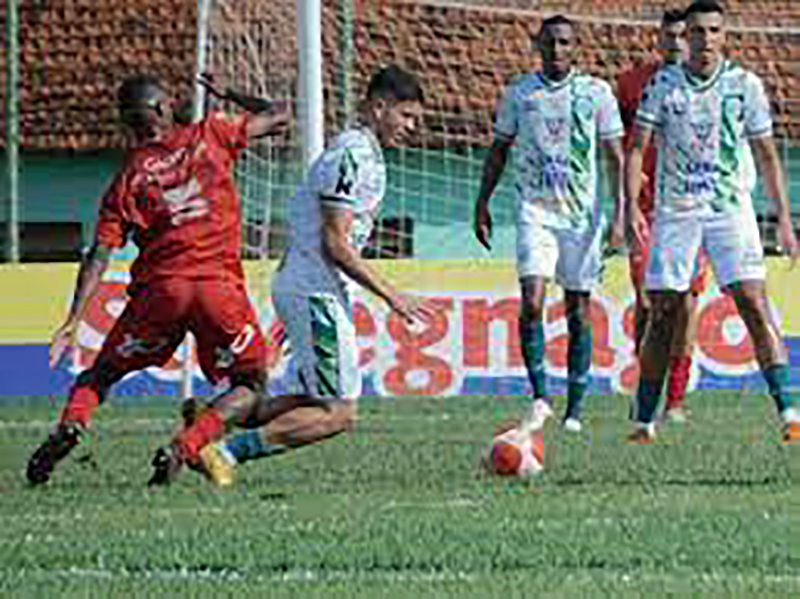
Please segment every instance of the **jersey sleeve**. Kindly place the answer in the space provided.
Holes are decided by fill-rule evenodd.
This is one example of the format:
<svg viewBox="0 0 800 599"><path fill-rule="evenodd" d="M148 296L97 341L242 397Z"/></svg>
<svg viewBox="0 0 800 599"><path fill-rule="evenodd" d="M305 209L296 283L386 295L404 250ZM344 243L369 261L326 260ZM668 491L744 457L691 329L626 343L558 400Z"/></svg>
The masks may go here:
<svg viewBox="0 0 800 599"><path fill-rule="evenodd" d="M234 155L247 146L247 127L250 117L246 114L229 114L219 111L213 111L207 117L207 123L209 128L222 146L231 151Z"/></svg>
<svg viewBox="0 0 800 599"><path fill-rule="evenodd" d="M642 93L640 105L636 117L636 124L641 127L647 129L655 129L661 127L663 118L662 114L664 93L663 86L659 84L659 78L657 74L646 87Z"/></svg>
<svg viewBox="0 0 800 599"><path fill-rule="evenodd" d="M514 139L518 133L519 114L517 84L512 82L506 90L497 105L494 126L494 133L497 138L504 139L509 141Z"/></svg>
<svg viewBox="0 0 800 599"><path fill-rule="evenodd" d="M744 123L746 135L751 138L763 137L772 135L773 129L773 125L769 102L762 83L756 75L749 73L746 83L744 103Z"/></svg>
<svg viewBox="0 0 800 599"><path fill-rule="evenodd" d="M602 81L598 88L598 108L596 114L596 124L599 135L601 139L614 139L622 136L624 131L617 101L612 92L610 85Z"/></svg>
<svg viewBox="0 0 800 599"><path fill-rule="evenodd" d="M362 159L363 150L358 147L344 145L326 149L320 158L320 164L314 175L315 179L313 189L324 206L343 209L358 210L362 201L358 195L360 183L365 175L366 165Z"/></svg>
<svg viewBox="0 0 800 599"><path fill-rule="evenodd" d="M122 171L113 181L101 199L96 230L96 242L100 245L113 248L121 248L126 244L130 220L130 211L129 207L132 200L129 182L129 176L127 171Z"/></svg>

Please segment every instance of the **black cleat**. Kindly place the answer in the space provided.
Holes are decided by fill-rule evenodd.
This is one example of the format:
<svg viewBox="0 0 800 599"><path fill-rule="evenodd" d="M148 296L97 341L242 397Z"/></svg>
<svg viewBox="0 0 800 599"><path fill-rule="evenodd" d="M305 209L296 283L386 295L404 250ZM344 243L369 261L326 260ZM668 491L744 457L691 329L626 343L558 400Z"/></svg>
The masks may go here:
<svg viewBox="0 0 800 599"><path fill-rule="evenodd" d="M33 454L28 462L26 474L28 481L33 485L40 485L48 482L57 463L67 456L74 447L78 445L82 431L79 426L72 424L61 424Z"/></svg>
<svg viewBox="0 0 800 599"><path fill-rule="evenodd" d="M170 484L176 479L178 474L184 465L184 461L177 447L173 445L168 445L158 449L151 463L153 467L153 472L148 482L148 487L161 486L165 486Z"/></svg>

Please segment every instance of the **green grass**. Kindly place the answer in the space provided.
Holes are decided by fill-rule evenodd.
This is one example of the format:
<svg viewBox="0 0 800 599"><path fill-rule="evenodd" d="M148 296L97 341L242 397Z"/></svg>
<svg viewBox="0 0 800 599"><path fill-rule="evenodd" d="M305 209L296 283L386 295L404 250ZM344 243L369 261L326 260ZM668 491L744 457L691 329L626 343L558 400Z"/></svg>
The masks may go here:
<svg viewBox="0 0 800 599"><path fill-rule="evenodd" d="M498 421L521 411L522 400L476 398L364 400L358 433L240 468L240 482L232 491L218 492L190 471L173 487L152 495L145 490L150 454L171 435L174 409L169 402L130 403L100 410L93 438L60 468L48 488L28 489L20 475L27 456L44 437L53 410L36 401L0 409L0 597L264 597L421 598L607 596L787 597L800 591L800 511L798 507L798 449L780 445L773 409L763 397L708 393L691 397L693 416L690 426L667 426L656 446L625 445L627 401L619 397L591 397L588 431L582 440L563 437L553 425L547 432L546 475L532 482L491 479L478 471L477 460Z"/></svg>

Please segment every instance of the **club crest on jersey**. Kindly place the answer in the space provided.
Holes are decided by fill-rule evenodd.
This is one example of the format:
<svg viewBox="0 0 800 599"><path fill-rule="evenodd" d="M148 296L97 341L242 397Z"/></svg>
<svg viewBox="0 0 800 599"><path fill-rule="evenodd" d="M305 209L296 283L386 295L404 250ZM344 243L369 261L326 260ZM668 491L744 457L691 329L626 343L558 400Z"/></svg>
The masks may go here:
<svg viewBox="0 0 800 599"><path fill-rule="evenodd" d="M555 140L561 139L565 136L567 128L566 120L561 118L551 118L545 119L545 123L547 130L549 136Z"/></svg>

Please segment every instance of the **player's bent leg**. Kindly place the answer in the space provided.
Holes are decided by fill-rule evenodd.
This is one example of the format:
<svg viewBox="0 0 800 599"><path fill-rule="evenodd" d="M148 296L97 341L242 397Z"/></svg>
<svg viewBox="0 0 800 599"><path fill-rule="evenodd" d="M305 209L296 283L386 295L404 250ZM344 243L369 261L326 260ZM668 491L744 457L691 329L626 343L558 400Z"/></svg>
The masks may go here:
<svg viewBox="0 0 800 599"><path fill-rule="evenodd" d="M781 336L770 314L764 280L747 280L734 283L726 288L735 301L739 313L747 328L752 340L757 360L784 427L784 440L791 443L800 442L800 406L789 390L790 373L786 353Z"/></svg>
<svg viewBox="0 0 800 599"><path fill-rule="evenodd" d="M287 451L329 439L353 428L356 420L356 402L349 400L335 400L322 403L311 397L307 397L307 405L298 407L275 418L265 426L235 434L222 441L208 446L199 453L205 471L210 480L218 486L224 487L233 484L235 477L235 470L238 465L249 461L280 454Z"/></svg>

